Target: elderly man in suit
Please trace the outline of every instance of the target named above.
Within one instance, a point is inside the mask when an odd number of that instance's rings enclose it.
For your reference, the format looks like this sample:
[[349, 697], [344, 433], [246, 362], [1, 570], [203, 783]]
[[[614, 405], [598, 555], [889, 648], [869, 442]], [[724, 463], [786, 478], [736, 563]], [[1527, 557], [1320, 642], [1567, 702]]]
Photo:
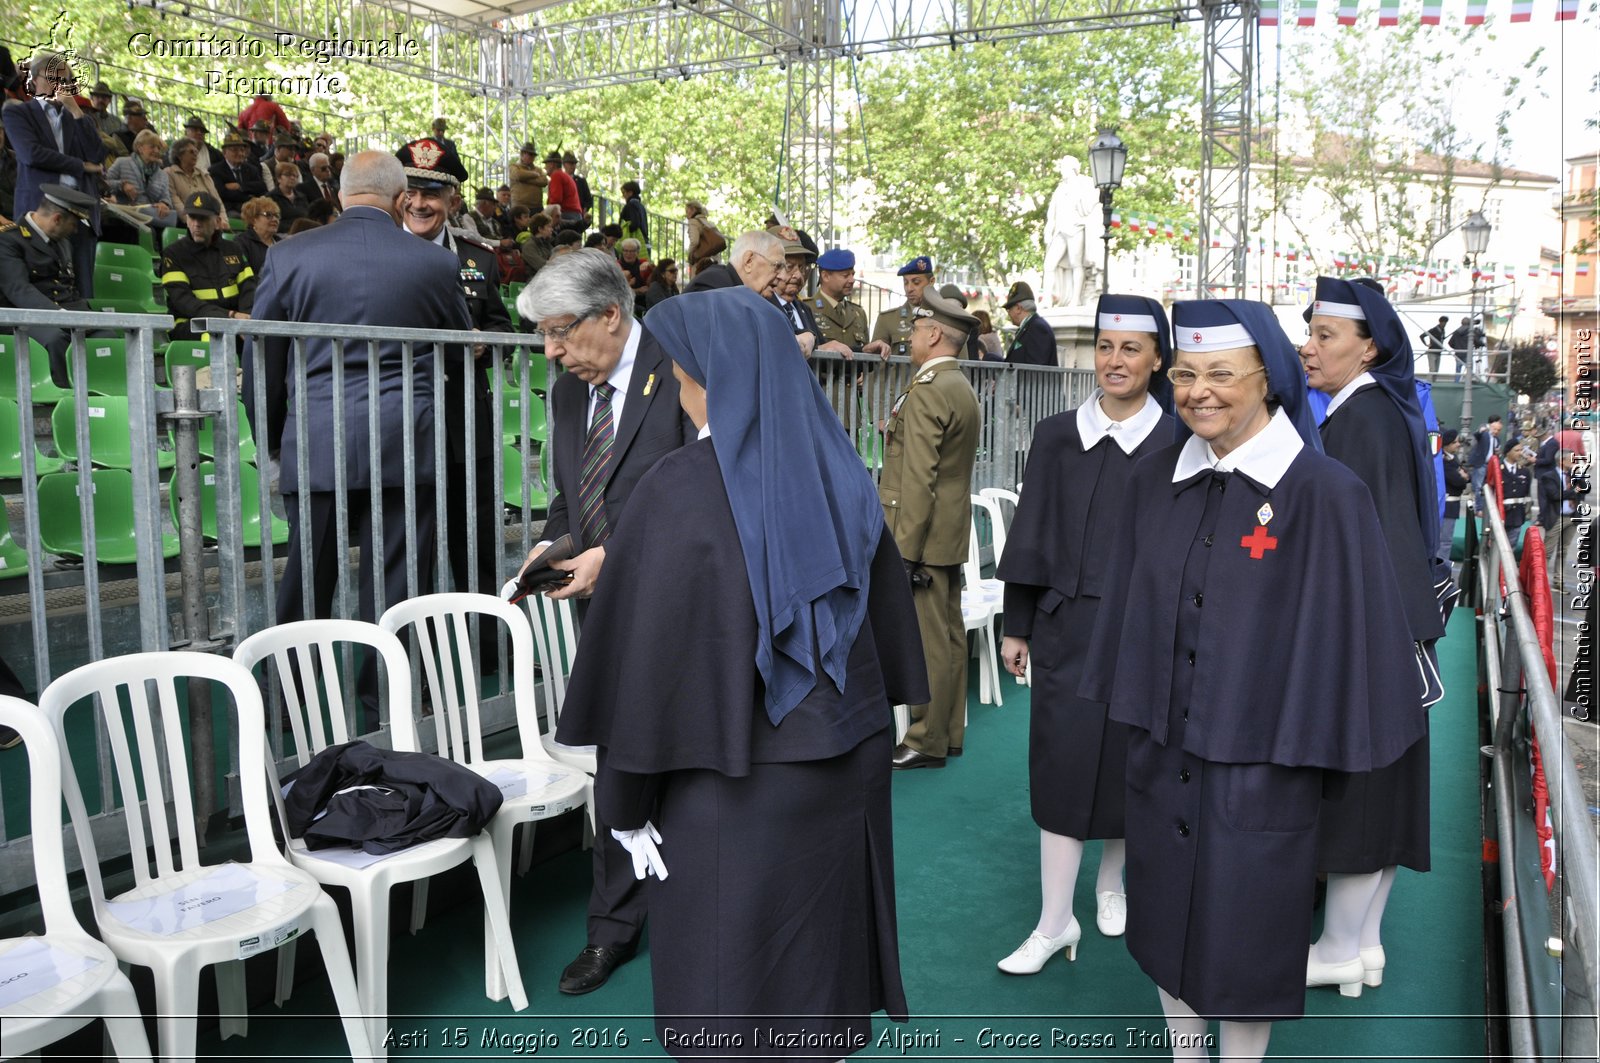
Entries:
[[[315, 598], [308, 615], [328, 617], [337, 577], [336, 516], [340, 507], [347, 509], [350, 541], [360, 546], [359, 616], [369, 620], [389, 604], [407, 598], [407, 549], [416, 552], [419, 588], [431, 588], [435, 522], [433, 352], [423, 347], [408, 365], [399, 341], [380, 341], [377, 346], [379, 423], [384, 436], [380, 454], [369, 453], [369, 344], [310, 339], [305, 345], [304, 421], [294, 408], [288, 340], [268, 339], [265, 344], [266, 373], [265, 424], [255, 423], [257, 437], [281, 457], [281, 486], [291, 529], [288, 559], [278, 595], [278, 620], [291, 622], [308, 614], [302, 595], [301, 548], [309, 544]], [[253, 313], [260, 320], [371, 326], [380, 338], [385, 328], [471, 329], [472, 324], [458, 278], [460, 265], [455, 254], [409, 235], [398, 226], [407, 181], [399, 159], [382, 151], [356, 153], [345, 167], [340, 220], [273, 247], [258, 283]], [[336, 409], [343, 411], [347, 492], [336, 494], [333, 446]], [[373, 557], [373, 498], [369, 486], [374, 461], [381, 467], [382, 559]], [[406, 466], [402, 444], [404, 390], [408, 376], [413, 390], [414, 465]], [[369, 705], [376, 680], [370, 657], [357, 684]], [[344, 364], [343, 397], [335, 394], [332, 373], [336, 357]], [[311, 523], [301, 524], [299, 492], [310, 493]], [[309, 481], [299, 481], [300, 446], [307, 446]], [[414, 483], [415, 507], [407, 507], [405, 484]], [[247, 356], [246, 389], [251, 391], [255, 378]], [[258, 415], [255, 400], [247, 393], [247, 409], [254, 420]], [[375, 601], [376, 583], [382, 578], [383, 603]]]
[[929, 674], [930, 703], [910, 708], [913, 721], [893, 758], [894, 769], [939, 768], [963, 751], [967, 686], [967, 648], [960, 604], [960, 567], [967, 555], [971, 521], [970, 492], [981, 418], [976, 392], [959, 370], [958, 360], [978, 319], [929, 286], [914, 309], [909, 344], [915, 378], [893, 407], [885, 429], [885, 456], [879, 491], [887, 523], [907, 566]]
[[9, 143], [17, 158], [17, 171], [14, 204], [15, 216], [20, 217], [40, 206], [42, 184], [55, 183], [88, 194], [95, 202], [72, 240], [77, 285], [84, 299], [93, 297], [93, 269], [100, 225], [98, 202], [99, 178], [107, 152], [92, 116], [85, 114], [77, 102], [75, 78], [65, 55], [43, 50], [32, 58], [26, 87], [31, 99], [6, 101], [0, 116]]
[[[553, 598], [588, 597], [601, 577], [608, 537], [621, 519], [648, 519], [648, 515], [626, 516], [627, 501], [639, 479], [665, 455], [697, 438], [698, 432], [681, 408], [671, 360], [633, 315], [633, 293], [612, 255], [597, 249], [582, 249], [552, 259], [518, 297], [519, 314], [544, 332], [546, 358], [566, 368], [551, 388], [551, 446], [554, 453], [554, 491], [544, 532], [551, 541], [570, 532], [580, 553], [554, 566], [574, 573], [570, 585], [550, 593]], [[565, 994], [584, 994], [600, 987], [636, 950], [644, 918], [644, 902], [629, 857], [602, 822], [597, 822], [586, 946], [561, 975], [558, 989]]]

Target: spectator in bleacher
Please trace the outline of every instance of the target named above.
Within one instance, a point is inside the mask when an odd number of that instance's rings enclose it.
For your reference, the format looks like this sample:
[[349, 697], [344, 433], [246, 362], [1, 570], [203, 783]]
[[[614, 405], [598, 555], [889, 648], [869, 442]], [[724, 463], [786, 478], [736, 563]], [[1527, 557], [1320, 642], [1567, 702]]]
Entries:
[[[196, 164], [202, 172], [208, 172], [213, 165], [220, 160], [220, 153], [214, 151], [206, 141], [209, 130], [202, 119], [197, 116], [192, 116], [185, 123], [183, 138], [195, 143], [198, 152]], [[176, 150], [182, 140], [172, 146], [171, 161], [176, 162]]]
[[562, 230], [552, 238], [553, 248], [550, 256], [552, 260], [559, 256], [579, 250], [582, 241], [578, 234], [571, 230]]
[[677, 262], [670, 258], [664, 258], [658, 262], [652, 276], [650, 284], [644, 295], [644, 305], [647, 310], [681, 293], [678, 286], [679, 270]]
[[14, 211], [14, 197], [17, 179], [17, 165], [16, 156], [7, 143], [3, 125], [0, 125], [0, 222], [10, 221]]
[[242, 129], [253, 129], [256, 123], [264, 123], [269, 131], [290, 131], [290, 122], [281, 106], [275, 102], [271, 94], [259, 92], [247, 107], [238, 114], [237, 126]]
[[743, 284], [764, 297], [771, 293], [780, 269], [785, 263], [784, 244], [765, 230], [750, 230], [736, 239], [730, 251], [730, 263], [701, 267], [684, 292], [688, 293]]
[[192, 139], [183, 136], [171, 147], [170, 154], [174, 161], [165, 171], [171, 190], [172, 199], [178, 206], [180, 218], [186, 216], [186, 204], [198, 193], [205, 193], [220, 202], [220, 193], [210, 175], [198, 165], [199, 147]]
[[685, 214], [687, 221], [686, 241], [687, 255], [686, 261], [690, 267], [690, 276], [697, 272], [703, 259], [713, 258], [727, 249], [727, 241], [707, 218], [705, 206], [697, 200], [689, 199], [685, 201]]
[[437, 143], [445, 155], [440, 166], [463, 182], [468, 180], [468, 173], [461, 159], [454, 141], [445, 136], [449, 125], [444, 117], [437, 117], [432, 124], [432, 140]]
[[531, 216], [528, 232], [528, 238], [521, 243], [520, 251], [528, 270], [530, 279], [548, 262], [554, 251], [554, 222], [544, 211]]
[[639, 241], [634, 239], [623, 239], [617, 246], [618, 260], [623, 272], [627, 275], [629, 285], [634, 293], [636, 302], [642, 306], [642, 298], [649, 286], [653, 270], [651, 264], [641, 256], [641, 249]]
[[291, 162], [280, 162], [276, 167], [274, 188], [268, 195], [278, 206], [282, 215], [281, 224], [288, 226], [290, 234], [294, 233], [293, 226], [296, 221], [306, 217], [310, 205], [300, 191], [301, 176], [298, 166]]
[[548, 204], [559, 206], [561, 226], [580, 232], [587, 227], [584, 218], [585, 212], [580, 200], [578, 188], [571, 174], [564, 169], [561, 154], [553, 151], [544, 159], [549, 181], [546, 196]]
[[[40, 200], [31, 211], [0, 231], [0, 305], [24, 309], [88, 311], [92, 309], [78, 288], [71, 242], [78, 237], [80, 223], [96, 205], [93, 197], [58, 184], [48, 183], [39, 187]], [[70, 387], [66, 357], [71, 334], [61, 329], [33, 328], [29, 334], [49, 352], [51, 382], [62, 388]]]
[[281, 211], [277, 203], [268, 196], [260, 196], [250, 200], [243, 205], [241, 215], [246, 227], [235, 239], [236, 244], [243, 250], [252, 268], [258, 276], [263, 268], [267, 251], [281, 239], [280, 233]]
[[496, 217], [496, 203], [493, 191], [486, 187], [479, 187], [476, 192], [474, 208], [467, 214], [469, 226], [485, 239], [496, 242], [500, 240], [502, 235], [499, 223]]
[[133, 139], [133, 153], [112, 163], [107, 173], [107, 179], [112, 199], [126, 205], [151, 207], [151, 226], [157, 228], [177, 224], [179, 219], [168, 176], [160, 164], [167, 146], [158, 133], [146, 128]]
[[606, 250], [606, 238], [603, 232], [597, 230], [587, 234], [582, 241], [582, 245], [584, 249]]
[[276, 175], [278, 164], [289, 163], [298, 166], [296, 155], [297, 147], [292, 138], [282, 134], [274, 142], [271, 156], [262, 162], [263, 182], [269, 190], [276, 187]]
[[229, 132], [225, 138], [222, 147], [223, 160], [210, 168], [210, 175], [222, 201], [230, 213], [236, 216], [248, 200], [268, 194], [258, 166], [250, 160], [248, 143], [238, 132]]
[[578, 160], [574, 152], [568, 150], [561, 156], [561, 168], [571, 179], [577, 191], [578, 201], [583, 214], [585, 227], [591, 224], [594, 207], [594, 197], [586, 178], [578, 173]]
[[90, 92], [91, 109], [86, 113], [94, 120], [102, 142], [106, 147], [108, 155], [123, 156], [129, 153], [128, 149], [120, 134], [126, 130], [126, 126], [111, 110], [113, 94], [106, 81], [97, 81]]
[[507, 184], [502, 184], [496, 188], [496, 218], [503, 231], [507, 230], [509, 220], [509, 212], [512, 205], [511, 196], [511, 187]]
[[259, 168], [263, 162], [273, 157], [275, 150], [274, 138], [270, 125], [264, 120], [257, 120], [249, 126], [248, 135], [252, 159]]
[[336, 215], [339, 211], [338, 186], [333, 174], [331, 160], [325, 152], [317, 152], [309, 157], [306, 168], [310, 175], [309, 180], [303, 180], [302, 185], [310, 203], [323, 202], [327, 204], [332, 214]]
[[606, 225], [599, 231], [602, 238], [600, 247], [614, 255], [618, 255], [617, 246], [623, 236], [622, 227], [614, 222]]
[[340, 152], [332, 152], [329, 155], [331, 169], [335, 182], [339, 182], [345, 162], [345, 155]]
[[140, 132], [148, 130], [154, 131], [147, 119], [143, 103], [135, 98], [128, 98], [123, 110], [125, 126], [118, 134], [129, 154], [133, 152], [134, 142]]
[[522, 145], [518, 159], [508, 165], [508, 174], [511, 191], [511, 202], [515, 205], [523, 205], [534, 211], [542, 210], [544, 205], [544, 189], [550, 184], [550, 179], [536, 160], [536, 145], [530, 141]]
[[73, 240], [74, 268], [79, 289], [85, 299], [92, 297], [94, 258], [100, 223], [97, 195], [105, 149], [91, 118], [84, 113], [77, 100], [74, 73], [62, 54], [43, 50], [34, 56], [24, 85], [31, 98], [26, 101], [8, 100], [0, 114], [9, 142], [17, 157], [17, 173], [14, 210], [18, 216], [36, 208], [42, 199], [41, 186], [49, 182], [88, 193], [94, 203]]
[[170, 336], [178, 341], [200, 338], [188, 324], [191, 319], [205, 317], [249, 319], [254, 297], [257, 277], [244, 251], [233, 241], [220, 238], [228, 221], [220, 200], [206, 192], [196, 192], [182, 202], [189, 235], [168, 245], [163, 252], [159, 275], [166, 293], [168, 309], [176, 321]]
[[623, 183], [620, 188], [624, 199], [620, 214], [621, 229], [624, 237], [636, 239], [647, 252], [650, 241], [647, 211], [642, 202], [640, 185], [635, 181], [630, 180]]
[[297, 218], [290, 227], [287, 236], [291, 237], [322, 227], [324, 223], [309, 216]]

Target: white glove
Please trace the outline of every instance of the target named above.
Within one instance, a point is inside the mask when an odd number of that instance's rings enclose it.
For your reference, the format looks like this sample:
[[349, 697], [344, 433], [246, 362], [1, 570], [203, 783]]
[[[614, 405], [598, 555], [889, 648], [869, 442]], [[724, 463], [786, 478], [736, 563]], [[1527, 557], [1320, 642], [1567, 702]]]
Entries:
[[663, 881], [668, 874], [656, 844], [662, 841], [661, 835], [649, 820], [643, 828], [630, 831], [611, 830], [612, 835], [632, 857], [635, 878], [642, 881], [652, 872]]

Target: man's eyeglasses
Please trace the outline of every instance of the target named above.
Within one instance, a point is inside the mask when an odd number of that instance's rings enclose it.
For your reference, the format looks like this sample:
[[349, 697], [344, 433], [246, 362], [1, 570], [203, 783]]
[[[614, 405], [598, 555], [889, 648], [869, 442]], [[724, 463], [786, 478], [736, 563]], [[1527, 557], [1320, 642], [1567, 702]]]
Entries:
[[1199, 372], [1185, 368], [1168, 369], [1167, 378], [1176, 387], [1193, 387], [1198, 380], [1203, 379], [1207, 385], [1218, 388], [1226, 388], [1236, 384], [1248, 377], [1266, 370], [1264, 366], [1243, 372], [1227, 368], [1217, 368]]
[[555, 340], [559, 342], [565, 342], [578, 326], [588, 319], [580, 317], [565, 325], [556, 327], [544, 327], [542, 331], [547, 340]]

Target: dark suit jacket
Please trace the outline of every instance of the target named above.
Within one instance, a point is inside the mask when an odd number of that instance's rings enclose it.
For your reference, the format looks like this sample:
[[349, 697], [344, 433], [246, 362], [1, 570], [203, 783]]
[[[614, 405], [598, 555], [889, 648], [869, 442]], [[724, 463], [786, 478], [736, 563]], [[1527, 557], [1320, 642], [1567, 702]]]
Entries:
[[[643, 331], [620, 423], [616, 428], [611, 474], [604, 493], [609, 528], [615, 529], [635, 485], [663, 456], [696, 439], [698, 432], [679, 405], [679, 392], [669, 357], [640, 322], [633, 325]], [[576, 529], [577, 496], [581, 478], [580, 466], [588, 428], [589, 385], [571, 373], [563, 373], [551, 386], [551, 439], [555, 489], [543, 535], [552, 540]]]
[[1005, 360], [1013, 364], [1059, 365], [1054, 332], [1049, 323], [1036, 314], [1025, 321], [1014, 336]]
[[[493, 348], [481, 359], [474, 358], [470, 350], [451, 348], [446, 367], [445, 414], [442, 419], [448, 430], [448, 457], [452, 464], [466, 462], [466, 434], [462, 387], [463, 383], [470, 387], [474, 403], [475, 462], [490, 462], [498, 443], [493, 432], [491, 388], [482, 370], [497, 354]], [[466, 300], [473, 327], [484, 332], [515, 333], [500, 293], [500, 280], [496, 253], [450, 232], [447, 237], [448, 248], [459, 258], [458, 286]]]
[[[249, 199], [269, 194], [259, 164], [247, 159], [239, 166], [240, 178], [236, 181], [232, 169], [224, 160], [210, 167], [209, 173], [230, 216], [237, 217], [241, 208]], [[231, 190], [225, 186], [236, 183], [240, 186], [237, 190]]]
[[[806, 300], [796, 299], [791, 304], [800, 317], [801, 327], [795, 330], [797, 336], [803, 333], [810, 333], [818, 344], [826, 342], [814, 313]], [[775, 296], [769, 296], [767, 301], [781, 312], [793, 328], [793, 320], [787, 307], [780, 303]]]
[[[347, 210], [338, 220], [280, 243], [269, 254], [257, 288], [253, 317], [264, 320], [345, 324], [397, 328], [471, 329], [471, 322], [459, 281], [460, 260], [453, 254], [403, 231], [386, 213], [369, 206]], [[315, 339], [306, 342], [308, 439], [311, 443], [308, 491], [335, 490], [332, 367], [335, 350], [332, 341]], [[299, 490], [290, 350], [286, 339], [266, 341], [267, 423], [253, 425], [270, 452], [281, 450], [281, 486], [285, 495]], [[369, 490], [371, 462], [368, 447], [368, 345], [358, 340], [344, 346], [344, 404], [347, 483], [349, 490]], [[385, 436], [381, 461], [383, 486], [403, 486], [407, 477], [401, 438], [406, 368], [400, 342], [378, 343], [380, 423]], [[414, 374], [415, 482], [426, 485], [435, 482], [433, 350], [417, 349]], [[254, 417], [252, 350], [246, 357], [246, 409]]]
[[53, 132], [42, 107], [38, 101], [7, 101], [0, 113], [7, 139], [17, 158], [17, 174], [14, 201], [15, 218], [21, 218], [38, 206], [42, 199], [41, 184], [59, 182], [63, 175], [77, 180], [79, 189], [95, 198], [97, 204], [89, 221], [96, 234], [100, 232], [99, 195], [99, 175], [84, 173], [84, 163], [103, 163], [106, 153], [93, 119], [87, 114], [76, 120], [62, 113], [63, 151], [57, 149]]

